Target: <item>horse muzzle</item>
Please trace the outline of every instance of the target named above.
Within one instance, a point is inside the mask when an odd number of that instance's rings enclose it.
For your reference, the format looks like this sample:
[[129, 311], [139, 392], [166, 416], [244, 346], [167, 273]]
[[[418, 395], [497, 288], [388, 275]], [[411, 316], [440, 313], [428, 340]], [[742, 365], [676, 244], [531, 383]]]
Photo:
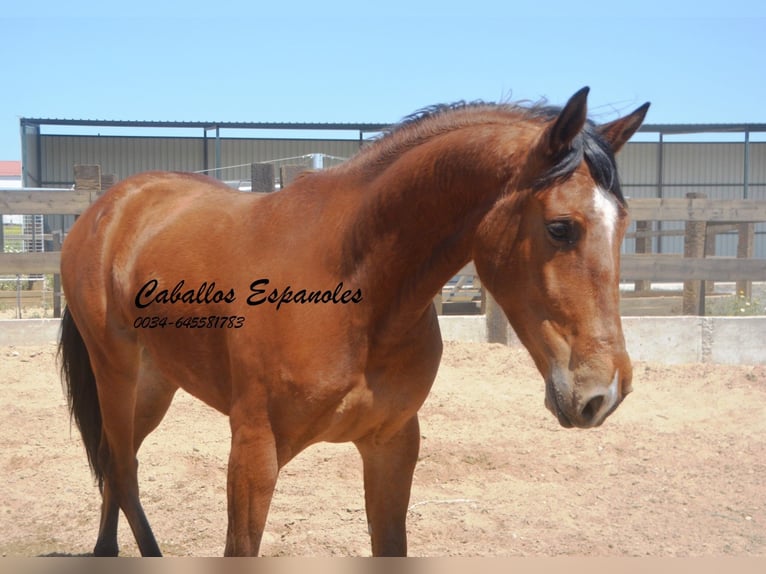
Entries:
[[631, 382], [629, 378], [621, 379], [620, 370], [616, 369], [613, 378], [607, 386], [597, 385], [584, 392], [576, 392], [571, 375], [567, 376], [559, 371], [546, 379], [546, 386], [545, 405], [557, 418], [562, 427], [569, 428], [575, 427], [582, 428], [591, 428], [600, 426], [613, 411], [617, 408], [624, 398], [631, 390]]

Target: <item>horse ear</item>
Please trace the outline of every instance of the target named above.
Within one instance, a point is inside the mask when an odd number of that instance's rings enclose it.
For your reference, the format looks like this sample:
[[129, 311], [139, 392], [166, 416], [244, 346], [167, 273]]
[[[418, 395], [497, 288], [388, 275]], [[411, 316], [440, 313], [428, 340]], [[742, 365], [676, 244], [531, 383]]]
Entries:
[[570, 148], [572, 142], [582, 129], [587, 119], [587, 98], [590, 88], [586, 86], [574, 94], [563, 108], [553, 123], [549, 125], [544, 136], [543, 142], [549, 157], [557, 157]]
[[650, 106], [648, 101], [629, 115], [598, 127], [598, 131], [603, 138], [609, 143], [613, 153], [617, 153], [636, 131], [642, 123]]

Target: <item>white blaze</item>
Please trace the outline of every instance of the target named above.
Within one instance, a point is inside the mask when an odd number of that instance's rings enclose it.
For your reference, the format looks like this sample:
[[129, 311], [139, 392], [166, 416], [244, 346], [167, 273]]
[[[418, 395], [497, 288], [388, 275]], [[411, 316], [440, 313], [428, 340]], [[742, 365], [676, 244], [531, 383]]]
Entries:
[[618, 219], [618, 208], [615, 199], [610, 195], [599, 187], [594, 188], [593, 203], [593, 207], [597, 220], [595, 223], [603, 226], [604, 232], [609, 242], [610, 247], [613, 247], [616, 239], [616, 230]]

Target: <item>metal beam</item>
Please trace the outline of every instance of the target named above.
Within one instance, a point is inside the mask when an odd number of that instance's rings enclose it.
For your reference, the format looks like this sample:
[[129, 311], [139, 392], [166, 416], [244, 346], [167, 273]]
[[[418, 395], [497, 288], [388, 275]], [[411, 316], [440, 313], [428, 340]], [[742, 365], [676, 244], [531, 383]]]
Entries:
[[[315, 130], [343, 131], [378, 132], [395, 125], [396, 122], [269, 122], [222, 122], [131, 120], [102, 120], [45, 118], [20, 118], [21, 125], [40, 126], [67, 126], [124, 127], [175, 128], [195, 128], [212, 129], [216, 128], [235, 129]], [[718, 123], [700, 124], [644, 124], [639, 128], [639, 132], [658, 133], [669, 134], [766, 132], [766, 123]]]
[[187, 121], [101, 120], [85, 120], [46, 118], [20, 118], [21, 126], [71, 126], [94, 127], [135, 127], [158, 128], [222, 129], [305, 130], [344, 131], [376, 132], [390, 127], [392, 123], [378, 123], [306, 122], [209, 122]]

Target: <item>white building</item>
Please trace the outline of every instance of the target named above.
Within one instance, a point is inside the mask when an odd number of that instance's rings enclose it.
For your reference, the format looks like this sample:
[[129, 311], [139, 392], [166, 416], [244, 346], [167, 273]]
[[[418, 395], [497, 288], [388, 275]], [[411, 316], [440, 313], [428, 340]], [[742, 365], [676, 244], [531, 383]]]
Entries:
[[[21, 161], [6, 161], [0, 160], [0, 188], [22, 188], [22, 170]], [[2, 219], [2, 223], [13, 223], [20, 224], [22, 221], [22, 216], [18, 215], [9, 216], [4, 214]]]
[[21, 161], [4, 161], [0, 160], [0, 188], [7, 187], [18, 188], [22, 187], [22, 172]]

